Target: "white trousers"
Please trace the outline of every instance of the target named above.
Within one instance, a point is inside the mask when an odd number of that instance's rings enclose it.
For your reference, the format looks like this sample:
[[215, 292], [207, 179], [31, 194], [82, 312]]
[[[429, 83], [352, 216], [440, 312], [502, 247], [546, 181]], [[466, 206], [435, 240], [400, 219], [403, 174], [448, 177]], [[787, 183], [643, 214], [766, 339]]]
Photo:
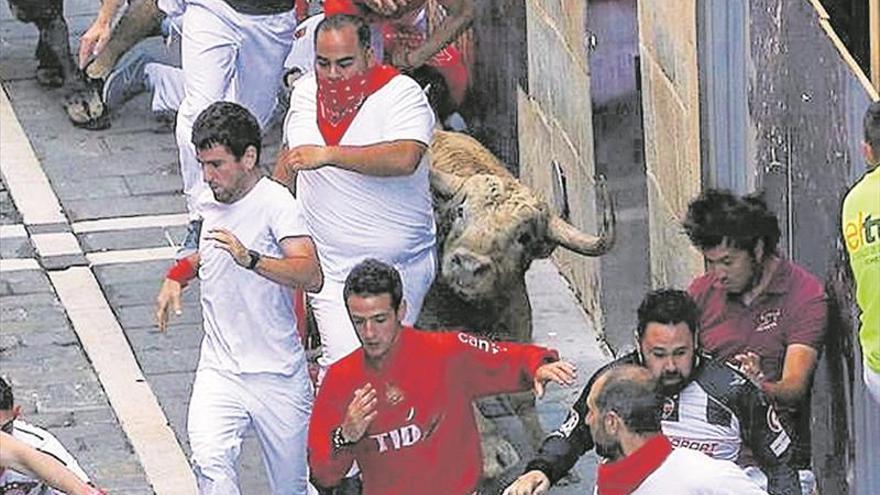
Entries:
[[308, 473], [306, 452], [308, 427], [314, 392], [304, 363], [292, 376], [265, 373], [249, 374], [237, 374], [211, 369], [202, 369], [197, 371], [188, 412], [187, 428], [192, 451], [192, 463], [200, 495], [240, 495], [240, 491], [236, 469], [243, 437], [249, 429], [253, 428], [261, 448], [263, 461], [273, 495], [301, 495], [307, 493]]
[[[322, 344], [322, 354], [317, 361], [323, 370], [361, 346], [350, 318], [343, 296], [344, 280], [336, 280], [325, 278], [323, 287], [320, 293], [308, 295], [318, 328]], [[403, 324], [412, 325], [417, 320], [425, 297], [434, 279], [436, 268], [436, 250], [432, 248], [407, 262], [395, 265], [400, 273], [403, 285], [403, 298], [407, 306], [407, 311], [403, 319]]]
[[207, 189], [191, 140], [193, 124], [198, 115], [211, 104], [218, 101], [229, 101], [241, 104], [252, 112], [263, 127], [272, 115], [285, 58], [290, 49], [296, 24], [294, 10], [281, 14], [256, 16], [239, 13], [222, 0], [187, 0], [183, 15], [182, 42], [182, 64], [185, 81], [185, 96], [178, 113], [176, 129], [184, 191], [190, 216], [194, 218], [198, 216], [195, 207], [196, 198]]

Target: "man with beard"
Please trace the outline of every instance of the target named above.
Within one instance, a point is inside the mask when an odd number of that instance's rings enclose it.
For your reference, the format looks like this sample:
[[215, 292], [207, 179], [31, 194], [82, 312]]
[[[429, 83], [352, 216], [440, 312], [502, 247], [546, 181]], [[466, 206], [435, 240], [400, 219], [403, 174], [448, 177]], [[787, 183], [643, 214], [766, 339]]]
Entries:
[[[731, 366], [699, 355], [696, 350], [696, 331], [698, 327], [699, 310], [692, 299], [683, 291], [663, 289], [648, 293], [638, 309], [637, 349], [609, 364], [593, 375], [561, 426], [546, 438], [535, 459], [528, 463], [525, 473], [505, 491], [505, 495], [544, 494], [569, 471], [583, 454], [597, 444], [589, 425], [582, 420], [591, 412], [587, 399], [603, 371], [619, 366], [636, 364], [647, 368], [658, 381], [662, 399], [662, 430], [674, 446], [699, 451], [718, 459], [735, 461], [748, 466], [745, 471], [757, 479], [768, 476], [770, 494], [799, 494], [796, 472], [787, 464], [792, 451], [788, 434], [778, 421], [775, 411], [758, 388]], [[754, 461], [742, 455], [744, 446], [752, 451]]]
[[674, 448], [670, 440], [660, 430], [660, 407], [663, 399], [657, 388], [657, 383], [651, 372], [639, 366], [623, 365], [601, 372], [587, 398], [588, 415], [585, 420], [592, 432], [597, 452], [606, 460], [598, 466], [596, 489], [598, 495], [641, 495], [674, 493], [684, 495], [744, 495], [767, 494], [731, 462], [715, 459], [686, 448]]
[[791, 424], [795, 442], [792, 463], [800, 472], [803, 494], [812, 493], [815, 479], [810, 469], [810, 387], [826, 332], [827, 300], [822, 283], [805, 269], [792, 261], [784, 259], [776, 252], [781, 233], [776, 216], [759, 195], [737, 196], [728, 191], [708, 189], [689, 204], [684, 227], [693, 245], [702, 251], [707, 267], [706, 273], [693, 281], [688, 289], [700, 309], [699, 341], [703, 349], [717, 359], [734, 362], [773, 400], [784, 422]]
[[434, 115], [418, 83], [389, 66], [378, 65], [372, 56], [369, 27], [358, 17], [343, 14], [327, 17], [317, 26], [315, 42], [315, 71], [296, 82], [284, 128], [287, 150], [280, 151], [274, 176], [284, 183], [295, 183], [309, 231], [317, 246], [325, 279], [323, 291], [309, 296], [324, 349], [318, 363], [324, 368], [360, 347], [341, 293], [345, 278], [357, 263], [370, 256], [393, 265], [401, 272], [407, 310], [402, 322], [414, 324], [435, 274], [435, 226], [428, 178], [429, 168], [426, 150], [432, 138]]
[[204, 334], [188, 414], [187, 427], [192, 453], [192, 463], [200, 494], [239, 494], [237, 464], [244, 435], [252, 428], [259, 440], [272, 494], [304, 494], [307, 489], [306, 437], [313, 396], [305, 356], [298, 337], [291, 289], [320, 290], [322, 278], [315, 248], [304, 225], [299, 205], [287, 189], [262, 175], [259, 165], [261, 134], [257, 119], [245, 108], [232, 102], [217, 102], [201, 113], [193, 125], [192, 139], [208, 190], [198, 200], [205, 224], [197, 253], [178, 262], [169, 272], [157, 298], [156, 317], [160, 331], [166, 330], [169, 312], [181, 313], [181, 288], [199, 272]]

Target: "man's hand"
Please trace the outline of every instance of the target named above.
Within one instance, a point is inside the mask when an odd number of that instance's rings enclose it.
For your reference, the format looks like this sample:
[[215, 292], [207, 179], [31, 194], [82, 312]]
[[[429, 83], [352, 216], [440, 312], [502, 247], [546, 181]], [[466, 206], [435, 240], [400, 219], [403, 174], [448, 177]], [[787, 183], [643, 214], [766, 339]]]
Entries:
[[732, 358], [739, 364], [740, 371], [748, 377], [754, 384], [760, 388], [765, 379], [765, 377], [761, 369], [761, 357], [757, 353], [750, 351], [737, 355]]
[[345, 440], [353, 443], [359, 441], [364, 435], [368, 427], [376, 417], [378, 413], [377, 408], [378, 403], [377, 392], [369, 382], [365, 386], [355, 390], [352, 401], [348, 404], [345, 420], [341, 426], [342, 430], [342, 434]]
[[522, 475], [503, 491], [503, 495], [542, 495], [547, 493], [550, 487], [550, 481], [546, 475], [540, 470], [532, 470]]
[[156, 310], [155, 317], [159, 329], [162, 333], [167, 329], [168, 315], [169, 311], [173, 311], [176, 316], [182, 315], [181, 298], [182, 287], [180, 283], [171, 279], [165, 278], [156, 300]]
[[206, 236], [206, 239], [213, 240], [217, 243], [217, 247], [226, 251], [232, 256], [234, 261], [240, 266], [247, 267], [251, 259], [247, 249], [238, 239], [234, 234], [227, 230], [222, 228], [215, 228], [210, 230]]
[[95, 20], [85, 33], [81, 36], [79, 45], [78, 62], [81, 69], [85, 68], [90, 59], [101, 52], [110, 38], [112, 30], [109, 20], [106, 21], [99, 18]]
[[324, 146], [310, 145], [303, 145], [288, 149], [284, 149], [279, 152], [275, 168], [275, 175], [294, 175], [297, 171], [317, 169], [326, 165], [330, 162], [328, 154], [328, 147]]
[[534, 390], [537, 397], [540, 398], [544, 395], [544, 386], [546, 382], [551, 380], [560, 385], [565, 386], [569, 386], [573, 384], [576, 378], [576, 367], [569, 362], [560, 360], [552, 363], [545, 364], [538, 368], [535, 374], [534, 381]]

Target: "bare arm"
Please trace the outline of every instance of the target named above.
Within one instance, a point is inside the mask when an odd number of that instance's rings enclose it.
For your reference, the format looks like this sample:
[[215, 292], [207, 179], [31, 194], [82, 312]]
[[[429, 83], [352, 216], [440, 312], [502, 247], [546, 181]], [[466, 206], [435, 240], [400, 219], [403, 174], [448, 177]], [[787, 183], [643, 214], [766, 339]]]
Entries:
[[[156, 300], [156, 308], [155, 317], [157, 325], [160, 331], [164, 332], [167, 328], [169, 314], [172, 310], [176, 316], [182, 315], [181, 294], [184, 286], [179, 282], [169, 278], [165, 278]], [[197, 272], [200, 259], [197, 252], [187, 258]]]
[[48, 455], [42, 453], [4, 432], [0, 432], [0, 466], [31, 474], [36, 476], [54, 488], [70, 495], [96, 495], [103, 492], [82, 481], [62, 464]]
[[323, 283], [323, 275], [318, 261], [316, 247], [310, 237], [292, 237], [284, 239], [280, 242], [284, 258], [274, 258], [262, 256], [254, 269], [257, 273], [279, 284], [294, 287], [300, 287], [310, 292], [319, 292]]
[[812, 347], [804, 344], [791, 344], [787, 346], [781, 378], [777, 381], [766, 381], [761, 370], [760, 357], [752, 352], [736, 356], [734, 359], [740, 363], [742, 371], [764, 390], [767, 395], [781, 405], [796, 406], [806, 397], [818, 359], [818, 351]]
[[425, 64], [428, 60], [454, 40], [470, 25], [474, 17], [474, 9], [473, 0], [446, 0], [441, 2], [446, 9], [448, 14], [430, 35], [423, 45], [409, 53], [405, 53], [405, 60], [401, 61], [403, 68], [415, 68]]
[[427, 147], [424, 143], [413, 140], [399, 140], [364, 146], [326, 146], [304, 145], [280, 151], [273, 176], [285, 178], [293, 177], [297, 171], [315, 169], [327, 166], [331, 166], [360, 173], [365, 175], [385, 177], [410, 175], [415, 171]]
[[787, 347], [781, 380], [774, 382], [766, 382], [763, 388], [767, 394], [778, 402], [785, 405], [797, 405], [806, 397], [818, 359], [818, 350], [803, 344], [792, 344]]
[[81, 37], [78, 57], [79, 67], [83, 69], [91, 57], [101, 52], [109, 39], [112, 31], [111, 26], [112, 21], [122, 5], [124, 0], [102, 0], [100, 8], [95, 20]]
[[[323, 279], [314, 243], [310, 237], [286, 237], [280, 241], [283, 257], [277, 258], [262, 255], [253, 269], [256, 273], [279, 284], [291, 287], [301, 287], [310, 292], [316, 292], [322, 287]], [[236, 263], [243, 267], [247, 267], [251, 261], [251, 256], [247, 248], [229, 230], [217, 228], [210, 230], [206, 238], [217, 242], [217, 247], [228, 252]]]

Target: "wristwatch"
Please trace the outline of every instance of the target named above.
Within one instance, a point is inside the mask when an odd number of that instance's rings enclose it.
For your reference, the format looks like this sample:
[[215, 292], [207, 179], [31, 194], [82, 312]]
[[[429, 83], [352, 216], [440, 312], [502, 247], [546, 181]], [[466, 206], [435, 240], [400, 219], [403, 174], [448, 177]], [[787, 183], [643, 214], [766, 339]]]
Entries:
[[331, 437], [331, 442], [334, 452], [351, 446], [357, 442], [347, 441], [344, 436], [342, 430], [341, 426], [333, 430]]
[[248, 248], [248, 255], [250, 256], [250, 260], [246, 268], [249, 270], [254, 270], [256, 266], [261, 258], [261, 254], [254, 250]]

